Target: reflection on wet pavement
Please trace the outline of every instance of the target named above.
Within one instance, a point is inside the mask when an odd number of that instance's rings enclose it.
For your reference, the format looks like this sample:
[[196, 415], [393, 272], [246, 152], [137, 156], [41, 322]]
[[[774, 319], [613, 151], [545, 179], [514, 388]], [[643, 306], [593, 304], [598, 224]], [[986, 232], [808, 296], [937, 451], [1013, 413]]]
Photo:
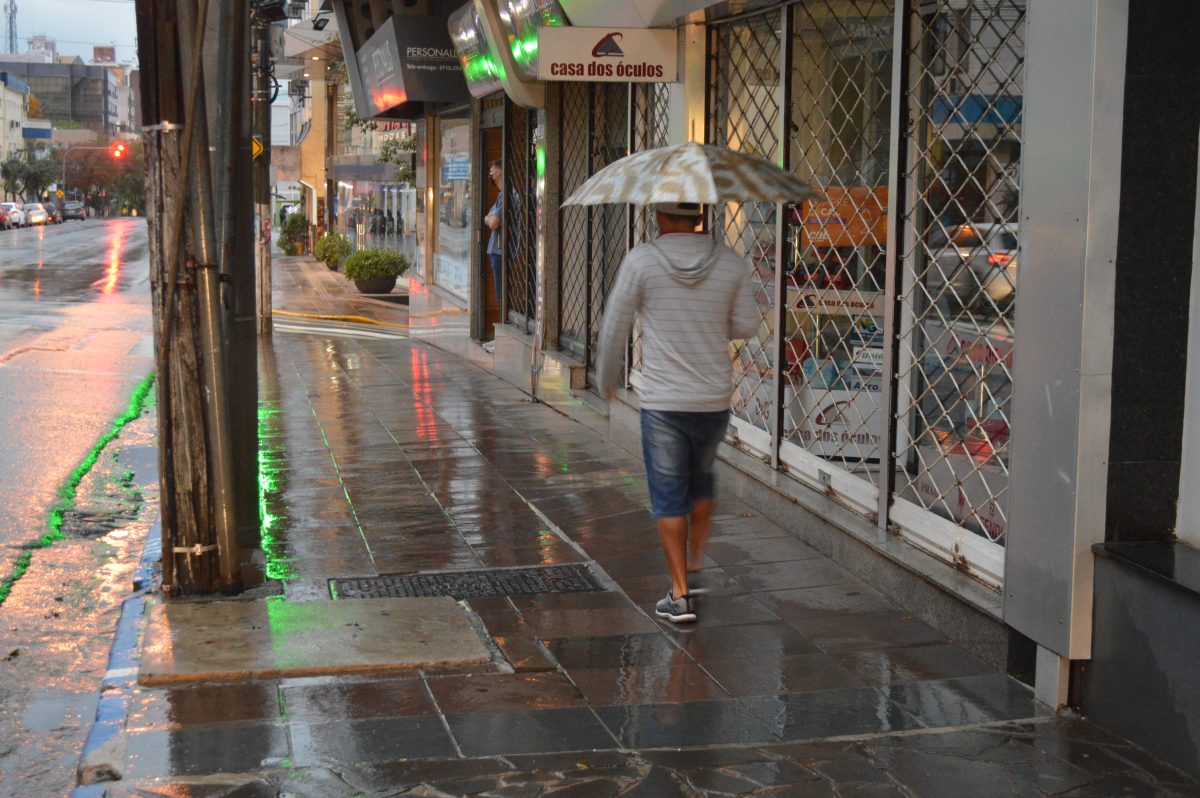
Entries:
[[[130, 781], [154, 779], [160, 789], [206, 773], [205, 785], [247, 785], [245, 794], [380, 795], [541, 794], [555, 788], [572, 795], [796, 794], [959, 795], [964, 784], [989, 785], [1022, 795], [1132, 778], [1145, 792], [1195, 784], [1152, 760], [1138, 767], [1129, 744], [1077, 721], [1043, 717], [1028, 688], [981, 662], [731, 496], [723, 495], [703, 584], [699, 623], [684, 630], [656, 620], [649, 608], [667, 581], [638, 459], [463, 360], [418, 342], [305, 336], [277, 336], [261, 357], [260, 464], [267, 572], [289, 602], [328, 595], [329, 577], [588, 561], [609, 589], [603, 592], [472, 599], [465, 602], [499, 648], [495, 662], [463, 669], [440, 669], [139, 691], [131, 716]], [[991, 752], [1001, 749], [1013, 767], [1000, 779]], [[203, 734], [222, 742], [214, 749], [199, 748]], [[853, 742], [821, 739], [857, 735]]]

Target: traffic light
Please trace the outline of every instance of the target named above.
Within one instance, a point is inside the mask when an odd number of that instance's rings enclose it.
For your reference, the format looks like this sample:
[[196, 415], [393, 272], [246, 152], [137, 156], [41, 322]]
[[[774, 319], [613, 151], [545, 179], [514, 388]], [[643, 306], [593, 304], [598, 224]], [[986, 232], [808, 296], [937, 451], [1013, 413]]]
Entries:
[[124, 142], [114, 142], [110, 148], [110, 153], [111, 157], [117, 160], [123, 159], [126, 156], [127, 146]]

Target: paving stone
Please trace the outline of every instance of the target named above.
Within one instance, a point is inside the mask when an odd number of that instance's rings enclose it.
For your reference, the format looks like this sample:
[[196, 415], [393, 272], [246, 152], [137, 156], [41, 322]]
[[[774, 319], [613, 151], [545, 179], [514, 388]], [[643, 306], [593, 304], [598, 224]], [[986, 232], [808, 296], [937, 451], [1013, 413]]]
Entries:
[[480, 674], [431, 678], [425, 682], [443, 714], [502, 712], [518, 710], [553, 709], [584, 706], [584, 699], [579, 690], [562, 674], [555, 672], [542, 673]]
[[446, 721], [465, 756], [484, 756], [523, 753], [565, 751], [584, 751], [617, 746], [612, 736], [588, 709], [555, 709], [539, 711], [460, 714], [446, 715]]
[[397, 760], [456, 756], [456, 751], [439, 718], [433, 715], [348, 721], [332, 723], [291, 723], [288, 728], [292, 743], [294, 763], [298, 766], [334, 766], [344, 763], [350, 764], [393, 761]]
[[358, 682], [326, 682], [314, 680], [319, 683], [309, 686], [283, 686], [280, 691], [284, 713], [289, 721], [318, 722], [325, 720], [400, 717], [432, 714], [435, 710], [423, 681], [418, 678], [382, 679]]

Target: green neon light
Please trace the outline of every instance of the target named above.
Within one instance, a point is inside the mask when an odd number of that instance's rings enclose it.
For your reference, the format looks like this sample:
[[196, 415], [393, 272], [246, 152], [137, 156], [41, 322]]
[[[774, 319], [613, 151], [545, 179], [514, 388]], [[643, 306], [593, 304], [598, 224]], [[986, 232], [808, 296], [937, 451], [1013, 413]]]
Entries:
[[536, 150], [536, 177], [540, 180], [544, 180], [546, 169], [546, 158], [545, 147], [543, 143], [538, 143]]
[[498, 78], [503, 78], [504, 70], [501, 64], [486, 56], [477, 55], [469, 57], [464, 67], [464, 74], [469, 81], [479, 81]]
[[286, 559], [281, 536], [287, 527], [287, 517], [274, 506], [283, 487], [282, 478], [285, 456], [281, 448], [272, 448], [266, 441], [278, 439], [280, 411], [278, 407], [260, 405], [258, 412], [258, 497], [261, 544], [266, 562], [264, 572], [267, 579], [284, 580], [295, 578], [296, 573], [290, 562]]
[[26, 573], [31, 563], [34, 550], [48, 548], [58, 541], [64, 539], [62, 528], [64, 516], [73, 508], [78, 487], [81, 481], [93, 467], [109, 443], [116, 438], [127, 424], [140, 417], [146, 405], [156, 375], [152, 371], [135, 387], [126, 411], [114, 420], [109, 430], [100, 436], [79, 465], [72, 472], [57, 492], [57, 499], [50, 511], [47, 526], [48, 531], [24, 545], [25, 550], [14, 563], [9, 575], [0, 580], [0, 606], [4, 603], [16, 582]]

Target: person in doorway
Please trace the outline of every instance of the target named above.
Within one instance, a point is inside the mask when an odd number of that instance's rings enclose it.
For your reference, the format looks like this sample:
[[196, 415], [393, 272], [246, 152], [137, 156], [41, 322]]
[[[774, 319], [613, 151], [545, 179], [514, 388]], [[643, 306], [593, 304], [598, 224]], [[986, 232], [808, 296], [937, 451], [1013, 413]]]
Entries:
[[494, 279], [494, 288], [498, 307], [501, 306], [503, 293], [502, 284], [503, 256], [501, 227], [503, 223], [503, 198], [504, 194], [502, 166], [500, 160], [493, 160], [489, 165], [489, 177], [493, 180], [499, 191], [495, 201], [484, 218], [484, 224], [491, 230], [486, 251], [490, 261]]
[[686, 574], [702, 567], [715, 497], [714, 463], [717, 447], [726, 432], [733, 386], [729, 341], [753, 336], [761, 322], [751, 281], [752, 265], [729, 248], [696, 229], [702, 217], [699, 204], [675, 203], [654, 206], [660, 237], [634, 248], [625, 256], [606, 306], [599, 340], [598, 389], [609, 402], [615, 396], [635, 315], [641, 314], [643, 384], [640, 397], [642, 441], [650, 498], [671, 580], [670, 592], [656, 604], [656, 614], [678, 624], [696, 621], [696, 613]]

